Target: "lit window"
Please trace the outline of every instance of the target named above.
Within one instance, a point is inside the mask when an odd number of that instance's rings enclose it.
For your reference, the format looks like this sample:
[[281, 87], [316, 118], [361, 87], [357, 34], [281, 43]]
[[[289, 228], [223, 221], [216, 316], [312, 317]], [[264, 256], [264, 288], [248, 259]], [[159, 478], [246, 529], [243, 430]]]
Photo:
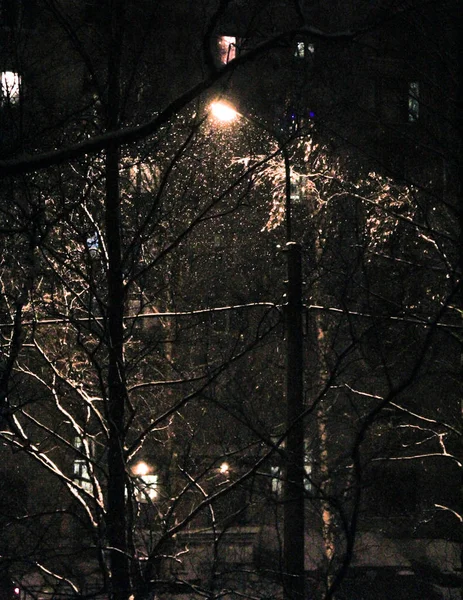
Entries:
[[313, 460], [312, 451], [308, 447], [307, 439], [304, 442], [304, 487], [305, 491], [310, 493], [313, 492], [313, 483], [312, 479], [313, 465]]
[[280, 466], [271, 466], [270, 468], [271, 486], [271, 490], [273, 494], [279, 498], [282, 497], [283, 491], [283, 477], [282, 470]]
[[134, 484], [134, 488], [135, 498], [137, 502], [142, 503], [147, 503], [155, 501], [158, 497], [158, 475], [141, 475], [136, 478]]
[[1, 73], [1, 92], [3, 99], [12, 103], [17, 103], [19, 100], [21, 79], [19, 74], [12, 71], [6, 71]]
[[158, 474], [151, 474], [152, 468], [145, 461], [141, 461], [132, 467], [132, 472], [135, 477], [134, 480], [134, 493], [136, 501], [140, 503], [147, 503], [155, 501], [158, 496]]
[[[271, 487], [271, 491], [277, 498], [281, 498], [283, 495], [283, 469], [279, 466], [270, 466]], [[313, 485], [311, 476], [312, 474], [312, 463], [310, 457], [306, 456], [305, 458], [304, 471], [304, 487], [305, 491], [311, 493], [313, 490]]]
[[298, 59], [307, 59], [314, 55], [315, 51], [315, 45], [312, 43], [308, 43], [304, 41], [297, 41], [294, 52], [294, 57]]
[[[312, 494], [314, 489], [312, 475], [313, 477], [313, 453], [309, 446], [309, 442], [306, 438], [304, 441], [304, 482], [303, 484], [305, 492]], [[284, 493], [284, 469], [282, 465], [272, 465], [270, 468], [271, 493], [277, 498], [282, 498]], [[284, 449], [285, 444], [281, 445]]]
[[299, 58], [300, 59], [304, 58], [305, 54], [305, 43], [302, 41], [298, 41], [296, 44], [295, 52], [294, 54], [295, 58]]
[[73, 464], [73, 479], [75, 483], [76, 483], [86, 491], [90, 493], [92, 492], [93, 488], [91, 480], [87, 461], [82, 459], [76, 459]]
[[96, 232], [90, 237], [86, 239], [86, 244], [91, 256], [95, 256], [98, 254], [100, 245], [98, 235]]
[[218, 39], [218, 43], [219, 59], [222, 64], [228, 64], [232, 60], [236, 58], [237, 52], [237, 41], [236, 37], [232, 36], [220, 36]]
[[408, 121], [413, 122], [417, 121], [419, 117], [419, 82], [409, 82], [408, 97]]
[[93, 486], [91, 477], [89, 461], [93, 454], [93, 440], [88, 441], [84, 441], [82, 437], [76, 436], [73, 444], [75, 449], [80, 453], [78, 458], [73, 461], [73, 481], [89, 493], [93, 493]]

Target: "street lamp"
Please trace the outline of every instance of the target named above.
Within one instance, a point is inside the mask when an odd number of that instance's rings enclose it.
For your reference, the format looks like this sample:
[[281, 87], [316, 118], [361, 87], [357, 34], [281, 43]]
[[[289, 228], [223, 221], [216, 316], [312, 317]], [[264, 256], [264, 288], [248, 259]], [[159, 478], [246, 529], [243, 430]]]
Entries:
[[305, 596], [305, 550], [304, 527], [304, 426], [302, 416], [304, 411], [303, 396], [303, 381], [302, 282], [301, 249], [299, 244], [292, 240], [291, 213], [291, 172], [287, 141], [260, 121], [243, 115], [234, 109], [233, 105], [223, 101], [214, 101], [209, 107], [211, 115], [220, 122], [227, 123], [242, 118], [263, 131], [276, 141], [284, 161], [285, 177], [285, 215], [286, 229], [287, 285], [287, 303], [285, 309], [286, 339], [287, 345], [286, 384], [286, 443], [284, 489], [284, 563], [285, 567], [284, 594], [286, 600], [303, 600]]
[[224, 123], [231, 122], [237, 120], [241, 115], [236, 111], [232, 105], [227, 102], [223, 101], [214, 101], [209, 105], [210, 114], [217, 120]]
[[139, 477], [143, 477], [151, 473], [151, 469], [147, 463], [143, 461], [140, 461], [132, 467], [132, 472], [135, 476]]
[[219, 472], [222, 474], [228, 474], [230, 469], [230, 467], [228, 463], [227, 462], [223, 462], [220, 466], [219, 468]]

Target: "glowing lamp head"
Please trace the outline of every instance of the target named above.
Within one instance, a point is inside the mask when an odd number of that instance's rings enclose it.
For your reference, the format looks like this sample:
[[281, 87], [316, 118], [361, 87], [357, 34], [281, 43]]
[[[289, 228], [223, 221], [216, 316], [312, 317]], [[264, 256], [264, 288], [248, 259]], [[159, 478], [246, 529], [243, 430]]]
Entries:
[[210, 114], [217, 120], [224, 123], [231, 122], [239, 118], [239, 113], [234, 109], [232, 105], [222, 101], [217, 101], [210, 104]]
[[140, 461], [135, 465], [133, 466], [132, 471], [135, 476], [141, 477], [145, 476], [149, 474], [151, 470], [148, 464], [142, 461]]
[[225, 474], [227, 474], [228, 473], [230, 468], [228, 463], [224, 462], [220, 465], [219, 469], [220, 473]]

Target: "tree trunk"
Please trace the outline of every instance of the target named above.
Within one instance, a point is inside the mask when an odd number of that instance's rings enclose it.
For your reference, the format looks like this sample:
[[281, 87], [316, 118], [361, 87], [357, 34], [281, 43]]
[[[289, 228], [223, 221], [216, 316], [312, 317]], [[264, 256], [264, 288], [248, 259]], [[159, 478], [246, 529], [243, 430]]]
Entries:
[[[327, 589], [329, 590], [333, 582], [332, 564], [336, 553], [336, 527], [335, 516], [329, 499], [331, 492], [330, 471], [329, 458], [330, 460], [328, 421], [325, 398], [322, 398], [317, 407], [316, 415], [318, 460], [314, 462], [319, 464], [313, 476], [319, 486], [320, 502], [321, 531], [323, 544], [323, 556], [327, 575], [326, 582]], [[329, 374], [329, 369], [327, 358], [329, 352], [328, 345], [328, 336], [329, 326], [324, 321], [323, 315], [316, 313], [314, 317], [314, 330], [313, 337], [315, 346], [317, 370], [313, 375], [313, 389], [321, 391], [325, 388]], [[320, 281], [314, 290], [314, 294], [318, 304], [324, 304], [324, 294], [322, 284]], [[314, 242], [314, 253], [317, 263], [322, 255], [321, 241], [319, 237]]]
[[123, 354], [123, 320], [124, 298], [121, 258], [119, 188], [119, 153], [117, 147], [107, 148], [106, 164], [106, 226], [108, 257], [107, 285], [108, 289], [107, 325], [108, 345], [107, 407], [109, 431], [108, 448], [108, 476], [107, 527], [112, 587], [112, 599], [121, 600], [127, 597], [129, 587], [129, 571], [127, 551], [126, 501], [125, 497], [126, 483], [126, 473], [124, 452], [126, 391]]
[[[107, 256], [107, 289], [108, 293], [107, 308], [107, 334], [108, 356], [107, 393], [107, 411], [109, 430], [108, 448], [107, 533], [111, 574], [110, 599], [115, 600], [126, 600], [130, 593], [130, 569], [129, 565], [126, 508], [126, 470], [124, 450], [125, 430], [125, 412], [127, 396], [124, 367], [124, 344], [123, 333], [124, 293], [121, 238], [121, 215], [119, 181], [120, 149], [115, 143], [109, 143], [106, 149], [106, 179], [105, 220]], [[120, 126], [120, 71], [123, 36], [123, 4], [122, 0], [114, 0], [111, 4], [111, 33], [108, 57], [107, 129], [112, 132]]]

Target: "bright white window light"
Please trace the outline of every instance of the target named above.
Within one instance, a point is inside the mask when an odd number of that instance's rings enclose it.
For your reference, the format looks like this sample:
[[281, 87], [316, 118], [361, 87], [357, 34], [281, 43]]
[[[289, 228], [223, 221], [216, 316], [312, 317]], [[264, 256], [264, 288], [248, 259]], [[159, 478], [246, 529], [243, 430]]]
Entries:
[[1, 89], [2, 97], [8, 100], [13, 103], [17, 103], [19, 99], [21, 78], [19, 74], [12, 71], [5, 71], [1, 73]]
[[297, 41], [294, 54], [295, 58], [297, 58], [301, 59], [305, 57], [305, 45], [304, 41]]
[[315, 52], [315, 45], [312, 43], [307, 43], [304, 41], [297, 41], [295, 46], [294, 53], [294, 57], [298, 59], [306, 59], [310, 57], [308, 56], [313, 56]]
[[271, 485], [271, 489], [272, 493], [278, 497], [281, 497], [283, 493], [283, 474], [282, 470], [280, 466], [271, 466], [270, 469]]

